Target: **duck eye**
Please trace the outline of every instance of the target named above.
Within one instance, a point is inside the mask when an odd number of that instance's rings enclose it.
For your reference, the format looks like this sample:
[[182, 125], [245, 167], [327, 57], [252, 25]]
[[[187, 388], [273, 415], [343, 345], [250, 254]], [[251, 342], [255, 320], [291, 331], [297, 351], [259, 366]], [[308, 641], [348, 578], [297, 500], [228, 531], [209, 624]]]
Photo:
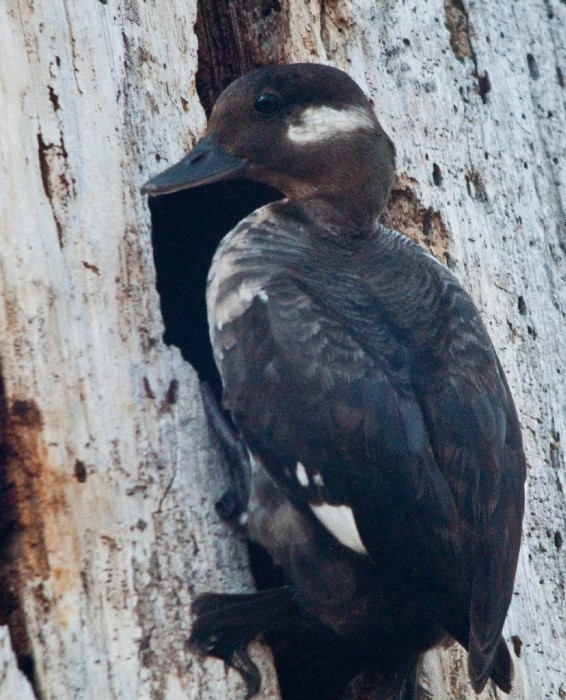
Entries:
[[259, 95], [254, 104], [254, 109], [262, 114], [272, 114], [279, 110], [282, 104], [282, 101], [279, 95], [270, 92], [266, 92]]

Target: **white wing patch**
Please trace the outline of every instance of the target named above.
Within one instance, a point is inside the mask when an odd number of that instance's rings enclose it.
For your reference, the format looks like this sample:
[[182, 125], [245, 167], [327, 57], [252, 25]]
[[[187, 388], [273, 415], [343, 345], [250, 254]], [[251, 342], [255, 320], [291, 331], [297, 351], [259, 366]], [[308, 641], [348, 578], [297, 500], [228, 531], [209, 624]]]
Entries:
[[305, 487], [309, 487], [309, 479], [308, 475], [304, 466], [301, 462], [297, 462], [296, 472], [296, 476], [298, 481], [301, 486]]
[[290, 141], [299, 144], [315, 143], [327, 140], [341, 134], [352, 132], [362, 129], [371, 129], [375, 128], [374, 120], [366, 110], [358, 107], [339, 109], [327, 106], [307, 107], [301, 114], [298, 122], [289, 126], [287, 136]]
[[212, 323], [216, 329], [221, 330], [224, 325], [231, 322], [236, 318], [243, 314], [251, 305], [256, 297], [264, 302], [268, 302], [268, 293], [260, 286], [261, 282], [252, 282], [244, 281], [230, 293], [226, 294], [222, 301], [216, 303], [212, 315]]
[[[271, 212], [270, 205], [265, 205], [248, 216], [226, 235], [219, 245], [213, 258], [208, 275], [206, 297], [209, 329], [212, 334], [245, 312], [251, 305], [256, 297], [265, 303], [269, 296], [263, 287], [269, 275], [256, 274], [244, 279], [239, 285], [229, 288], [232, 276], [246, 268], [242, 263], [249, 254], [248, 233], [269, 218]], [[228, 284], [229, 290], [224, 289]]]
[[324, 487], [324, 481], [322, 476], [319, 472], [315, 472], [313, 476], [313, 480], [315, 484], [316, 485], [320, 487]]
[[319, 520], [338, 541], [345, 546], [360, 554], [368, 554], [359, 534], [351, 508], [344, 505], [334, 506], [325, 503], [321, 505], [310, 504], [311, 509]]

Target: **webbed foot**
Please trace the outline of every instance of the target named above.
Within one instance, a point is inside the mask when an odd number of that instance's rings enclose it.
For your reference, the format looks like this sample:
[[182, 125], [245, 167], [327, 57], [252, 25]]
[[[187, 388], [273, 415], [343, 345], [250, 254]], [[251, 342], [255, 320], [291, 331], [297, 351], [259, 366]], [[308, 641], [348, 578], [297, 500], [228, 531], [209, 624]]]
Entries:
[[235, 595], [206, 593], [197, 597], [192, 606], [192, 611], [195, 618], [189, 642], [194, 651], [202, 655], [210, 655], [221, 659], [241, 674], [247, 689], [246, 700], [258, 694], [261, 684], [261, 675], [257, 667], [250, 657], [247, 650], [248, 644], [259, 634], [282, 624], [288, 624], [297, 613], [297, 607], [290, 589], [286, 587], [250, 594]]

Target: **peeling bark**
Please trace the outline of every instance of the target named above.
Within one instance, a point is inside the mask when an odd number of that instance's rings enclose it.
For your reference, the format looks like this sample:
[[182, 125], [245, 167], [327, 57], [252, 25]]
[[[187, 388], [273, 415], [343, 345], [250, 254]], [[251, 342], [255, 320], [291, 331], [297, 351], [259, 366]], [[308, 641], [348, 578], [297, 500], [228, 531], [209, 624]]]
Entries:
[[420, 198], [418, 182], [407, 175], [401, 175], [396, 178], [392, 190], [390, 199], [381, 221], [385, 226], [402, 232], [425, 247], [430, 253], [444, 263], [449, 264], [449, 234], [439, 212], [429, 207], [424, 206]]
[[[518, 669], [513, 700], [566, 697], [565, 498], [566, 469], [561, 441], [565, 432], [566, 206], [565, 47], [566, 6], [559, 0], [521, 1], [506, 5], [464, 0], [430, 0], [426, 3], [355, 0], [255, 0], [244, 4], [198, 1], [179, 0], [159, 6], [139, 1], [76, 3], [10, 0], [0, 6], [0, 171], [3, 183], [0, 201], [0, 375], [0, 625], [0, 676], [0, 698], [239, 698], [243, 685], [218, 662], [198, 660], [187, 649], [191, 599], [204, 590], [247, 591], [252, 585], [245, 547], [214, 515], [214, 501], [222, 494], [226, 478], [204, 422], [195, 374], [176, 348], [164, 344], [147, 209], [138, 185], [189, 147], [205, 126], [205, 113], [226, 83], [254, 66], [299, 60], [329, 62], [349, 72], [367, 92], [397, 148], [399, 173], [384, 222], [415, 238], [454, 270], [479, 304], [509, 378], [523, 425], [529, 468], [528, 505], [523, 546], [514, 599], [505, 630]], [[471, 698], [464, 653], [454, 647], [428, 654], [420, 683], [434, 699]], [[264, 679], [264, 699], [279, 697], [269, 653], [258, 644]], [[242, 207], [270, 194], [245, 187], [217, 192], [221, 204], [237, 192]], [[202, 330], [187, 342], [203, 343]], [[497, 697], [491, 688], [481, 698]]]

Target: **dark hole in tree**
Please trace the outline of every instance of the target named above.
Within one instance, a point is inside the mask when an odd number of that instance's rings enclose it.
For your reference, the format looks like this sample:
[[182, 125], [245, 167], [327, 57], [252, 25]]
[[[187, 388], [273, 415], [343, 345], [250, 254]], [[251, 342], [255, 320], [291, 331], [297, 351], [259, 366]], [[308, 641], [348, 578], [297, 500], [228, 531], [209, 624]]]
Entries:
[[223, 236], [253, 210], [267, 203], [282, 198], [278, 191], [258, 183], [242, 180], [234, 180], [188, 190], [149, 200], [152, 222], [152, 242], [158, 289], [165, 328], [164, 338], [165, 344], [178, 346], [183, 356], [196, 370], [201, 378], [211, 383], [217, 396], [220, 396], [220, 381], [213, 359], [208, 331], [205, 296], [207, 276], [214, 252]]

